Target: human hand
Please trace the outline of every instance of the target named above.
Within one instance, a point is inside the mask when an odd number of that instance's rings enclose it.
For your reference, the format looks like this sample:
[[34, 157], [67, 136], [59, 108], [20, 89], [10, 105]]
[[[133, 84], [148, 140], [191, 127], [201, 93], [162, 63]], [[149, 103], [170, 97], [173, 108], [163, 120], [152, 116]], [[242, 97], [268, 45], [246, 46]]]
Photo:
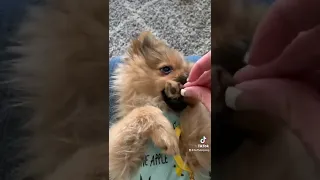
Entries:
[[181, 90], [181, 95], [185, 97], [188, 97], [195, 98], [201, 101], [207, 109], [211, 112], [211, 51], [205, 55], [198, 61], [196, 62], [191, 70], [188, 80], [188, 82], [184, 85], [184, 89]]
[[307, 147], [320, 159], [320, 144], [318, 139], [320, 136], [320, 96], [319, 92], [320, 88], [320, 25], [320, 1], [316, 0], [279, 0], [274, 3], [265, 19], [261, 24], [253, 40], [252, 47], [249, 58], [249, 65], [236, 73], [235, 78], [238, 84], [235, 88], [228, 88], [226, 92], [226, 102], [229, 107], [239, 110], [260, 110], [268, 112], [281, 118], [296, 132]]

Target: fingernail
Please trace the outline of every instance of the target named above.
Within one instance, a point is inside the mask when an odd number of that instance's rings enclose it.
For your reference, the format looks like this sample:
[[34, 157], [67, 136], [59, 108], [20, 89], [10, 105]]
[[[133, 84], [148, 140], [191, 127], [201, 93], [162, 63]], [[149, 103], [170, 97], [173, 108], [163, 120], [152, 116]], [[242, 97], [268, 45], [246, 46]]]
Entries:
[[189, 78], [187, 78], [187, 83], [189, 80]]
[[180, 94], [182, 95], [180, 96], [185, 96], [186, 89], [185, 91], [185, 89], [181, 89]]
[[236, 100], [238, 96], [242, 93], [242, 91], [234, 87], [228, 87], [225, 93], [225, 102], [227, 106], [235, 110], [236, 110]]

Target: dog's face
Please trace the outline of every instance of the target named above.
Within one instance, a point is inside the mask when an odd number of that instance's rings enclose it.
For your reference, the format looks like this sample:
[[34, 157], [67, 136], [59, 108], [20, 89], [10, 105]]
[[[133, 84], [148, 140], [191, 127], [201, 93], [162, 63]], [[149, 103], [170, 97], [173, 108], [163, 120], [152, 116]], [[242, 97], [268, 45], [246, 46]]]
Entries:
[[128, 53], [128, 57], [125, 59], [127, 80], [129, 79], [128, 83], [134, 91], [138, 94], [143, 94], [154, 97], [160, 96], [165, 88], [168, 81], [174, 81], [178, 82], [182, 85], [185, 83], [191, 68], [192, 64], [185, 61], [182, 54], [177, 51], [173, 49], [168, 47], [165, 43], [157, 39], [149, 32], [144, 32], [136, 39], [132, 43]]

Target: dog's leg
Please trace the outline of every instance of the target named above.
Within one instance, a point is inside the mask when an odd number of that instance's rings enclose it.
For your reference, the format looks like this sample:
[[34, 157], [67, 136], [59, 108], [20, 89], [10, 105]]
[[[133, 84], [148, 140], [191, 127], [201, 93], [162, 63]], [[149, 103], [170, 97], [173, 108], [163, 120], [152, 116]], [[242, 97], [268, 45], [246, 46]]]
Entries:
[[153, 106], [144, 106], [135, 109], [132, 111], [125, 117], [112, 126], [109, 133], [109, 167], [110, 179], [120, 180], [129, 180], [130, 178], [135, 172], [142, 162], [144, 154], [146, 150], [147, 139], [151, 138], [156, 146], [165, 150], [167, 154], [173, 155], [179, 152], [178, 144], [178, 140], [172, 125], [162, 113], [160, 109]]

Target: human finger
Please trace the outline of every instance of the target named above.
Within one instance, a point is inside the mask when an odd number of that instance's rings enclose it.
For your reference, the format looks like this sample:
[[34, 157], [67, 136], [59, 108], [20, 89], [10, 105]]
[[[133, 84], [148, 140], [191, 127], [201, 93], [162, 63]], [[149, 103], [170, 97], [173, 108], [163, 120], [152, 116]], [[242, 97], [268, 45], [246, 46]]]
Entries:
[[271, 62], [257, 67], [249, 66], [239, 71], [235, 74], [235, 78], [238, 82], [242, 82], [247, 80], [263, 78], [270, 77], [275, 77], [292, 76], [320, 70], [320, 46], [319, 42], [320, 36], [320, 25], [306, 32], [302, 33], [289, 45], [284, 49], [281, 55]]
[[189, 82], [184, 85], [184, 87], [197, 86], [201, 86], [209, 88], [211, 88], [211, 70], [204, 72], [197, 80], [193, 82]]
[[320, 108], [320, 103], [318, 91], [303, 83], [289, 80], [279, 79], [266, 79], [264, 80], [256, 80], [245, 82], [234, 87], [228, 88], [226, 92], [226, 104], [230, 107], [237, 110], [257, 110], [266, 112], [280, 118], [285, 121], [292, 130], [297, 133], [297, 134], [312, 155], [316, 155], [320, 160], [320, 144], [318, 140], [320, 134], [319, 130], [320, 126], [319, 116]]
[[205, 55], [204, 55], [200, 60], [196, 62], [192, 68], [188, 78], [188, 82], [192, 82], [196, 80], [206, 71], [210, 70], [211, 68], [211, 51], [210, 51]]
[[294, 38], [296, 38], [299, 33], [311, 29], [320, 23], [320, 1], [316, 0], [279, 0], [274, 2], [270, 9], [265, 18], [257, 29], [256, 33], [253, 39], [250, 51], [248, 60], [250, 65], [257, 66], [269, 62], [275, 59], [280, 55], [287, 45], [291, 43]]
[[181, 90], [181, 95], [185, 97], [191, 97], [197, 99], [202, 102], [207, 109], [211, 112], [211, 93], [210, 89], [204, 87], [198, 86], [191, 86], [193, 87], [188, 87]]

